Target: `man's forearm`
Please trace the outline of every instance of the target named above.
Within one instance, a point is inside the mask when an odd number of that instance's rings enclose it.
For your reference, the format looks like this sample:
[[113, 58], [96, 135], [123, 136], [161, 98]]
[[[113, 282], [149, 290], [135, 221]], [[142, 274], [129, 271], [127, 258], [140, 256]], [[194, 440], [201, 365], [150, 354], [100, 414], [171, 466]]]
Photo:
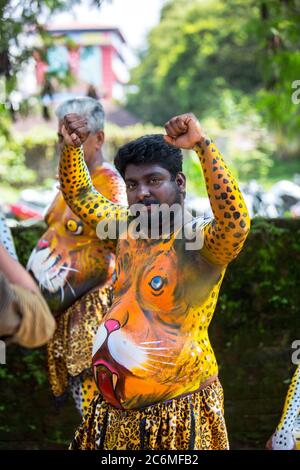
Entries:
[[83, 149], [82, 147], [65, 146], [62, 151], [59, 168], [60, 187], [64, 197], [68, 205], [77, 216], [81, 218], [83, 222], [95, 227], [97, 223], [109, 217], [119, 219], [127, 217], [127, 207], [111, 202], [94, 188], [87, 166], [84, 160]]
[[25, 347], [37, 347], [47, 342], [53, 334], [55, 329], [55, 321], [45, 301], [39, 292], [33, 292], [19, 285], [11, 284], [0, 271], [0, 337], [4, 339], [8, 342], [15, 342]]
[[239, 189], [237, 182], [225, 163], [222, 156], [215, 145], [208, 139], [204, 139], [194, 147], [199, 157], [204, 175], [206, 187], [211, 206], [214, 216], [212, 223], [207, 226], [205, 236], [205, 248], [210, 257], [216, 262], [222, 264], [226, 264], [236, 257], [242, 247], [250, 228], [250, 221], [248, 211], [243, 197]]
[[0, 244], [0, 270], [6, 277], [10, 283], [18, 285], [26, 289], [39, 293], [39, 288], [30, 275], [21, 264], [11, 257], [4, 247]]

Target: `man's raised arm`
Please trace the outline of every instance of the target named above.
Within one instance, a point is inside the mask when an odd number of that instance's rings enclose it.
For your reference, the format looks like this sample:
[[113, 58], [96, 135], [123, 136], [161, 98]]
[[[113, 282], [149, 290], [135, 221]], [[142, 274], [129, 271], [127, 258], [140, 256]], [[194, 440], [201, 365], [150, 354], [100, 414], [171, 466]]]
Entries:
[[87, 123], [85, 118], [75, 114], [67, 114], [64, 119], [64, 124], [62, 130], [62, 134], [64, 138], [64, 146], [60, 156], [59, 173], [60, 188], [68, 205], [79, 218], [84, 222], [94, 227], [101, 221], [107, 219], [126, 220], [128, 215], [128, 207], [111, 202], [95, 189], [91, 180], [87, 166], [84, 160], [83, 148], [82, 145], [88, 137], [89, 132], [87, 128]]
[[190, 149], [194, 148], [198, 155], [203, 169], [207, 191], [214, 217], [212, 221], [204, 227], [204, 245], [201, 251], [202, 255], [215, 264], [226, 265], [236, 257], [241, 250], [250, 228], [250, 221], [248, 211], [243, 197], [233, 176], [227, 167], [220, 153], [214, 144], [203, 133], [199, 123], [193, 114], [184, 114], [171, 119], [165, 126], [167, 134], [164, 139], [172, 145], [182, 148]]

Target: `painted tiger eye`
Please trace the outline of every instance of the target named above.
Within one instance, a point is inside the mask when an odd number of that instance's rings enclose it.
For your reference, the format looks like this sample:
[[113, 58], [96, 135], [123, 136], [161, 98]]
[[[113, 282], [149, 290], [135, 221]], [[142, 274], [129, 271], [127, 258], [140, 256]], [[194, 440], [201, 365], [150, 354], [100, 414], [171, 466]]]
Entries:
[[83, 230], [83, 226], [81, 222], [77, 222], [73, 219], [69, 219], [66, 225], [68, 230], [74, 234], [77, 235], [81, 234]]
[[162, 287], [164, 283], [164, 281], [162, 277], [160, 276], [157, 276], [153, 277], [149, 284], [154, 290], [160, 290]]

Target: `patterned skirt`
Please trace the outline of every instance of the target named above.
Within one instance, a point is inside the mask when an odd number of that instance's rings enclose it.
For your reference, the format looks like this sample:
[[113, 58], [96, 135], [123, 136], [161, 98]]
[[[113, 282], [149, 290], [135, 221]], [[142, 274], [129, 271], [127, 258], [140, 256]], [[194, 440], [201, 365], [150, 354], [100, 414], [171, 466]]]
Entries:
[[75, 378], [84, 378], [92, 375], [91, 363], [93, 342], [96, 333], [100, 323], [107, 310], [110, 306], [112, 301], [112, 289], [110, 285], [105, 286], [88, 293], [78, 300], [61, 315], [57, 321], [57, 327], [54, 335], [47, 345], [49, 379], [52, 391], [55, 397], [61, 397]]
[[120, 410], [109, 405], [99, 394], [91, 403], [82, 423], [78, 429], [70, 446], [70, 450], [227, 450], [229, 447], [226, 427], [224, 418], [223, 397], [223, 390], [218, 378], [201, 390], [185, 396], [137, 410]]

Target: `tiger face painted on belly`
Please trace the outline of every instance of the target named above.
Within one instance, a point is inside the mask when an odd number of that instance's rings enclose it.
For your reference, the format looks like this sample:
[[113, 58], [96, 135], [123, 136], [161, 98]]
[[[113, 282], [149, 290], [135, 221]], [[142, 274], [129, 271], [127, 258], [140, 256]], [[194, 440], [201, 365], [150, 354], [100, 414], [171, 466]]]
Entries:
[[198, 389], [201, 384], [217, 373], [217, 366], [208, 336], [207, 331], [217, 300], [218, 293], [225, 269], [209, 263], [198, 253], [185, 251], [185, 240], [136, 240], [128, 239], [119, 241], [114, 284], [115, 294], [112, 306], [99, 328], [95, 338], [93, 352], [93, 367], [95, 379], [99, 389], [106, 400], [117, 408], [139, 408], [175, 397]]

